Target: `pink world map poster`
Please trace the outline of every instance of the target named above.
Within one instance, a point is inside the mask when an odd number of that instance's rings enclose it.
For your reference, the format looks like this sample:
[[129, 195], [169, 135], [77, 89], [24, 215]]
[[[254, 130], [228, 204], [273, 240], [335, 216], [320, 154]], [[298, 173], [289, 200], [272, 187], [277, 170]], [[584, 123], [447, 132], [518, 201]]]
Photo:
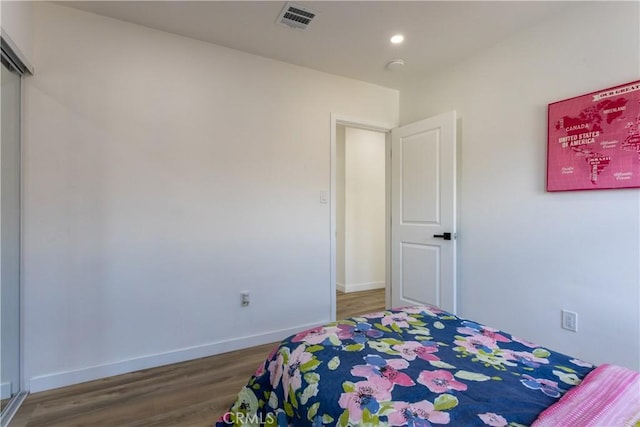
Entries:
[[640, 80], [550, 104], [548, 105], [547, 191], [561, 191], [622, 188], [640, 188]]

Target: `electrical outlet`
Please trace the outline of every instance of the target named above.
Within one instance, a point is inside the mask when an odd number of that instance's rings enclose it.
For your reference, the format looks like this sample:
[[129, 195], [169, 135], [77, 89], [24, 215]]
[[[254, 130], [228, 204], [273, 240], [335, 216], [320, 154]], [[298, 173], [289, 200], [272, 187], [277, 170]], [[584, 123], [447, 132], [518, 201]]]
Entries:
[[562, 310], [561, 325], [562, 328], [570, 331], [577, 332], [577, 316], [578, 316], [576, 312], [566, 310]]
[[245, 291], [241, 292], [241, 305], [244, 307], [249, 306], [250, 300], [250, 296], [249, 291]]

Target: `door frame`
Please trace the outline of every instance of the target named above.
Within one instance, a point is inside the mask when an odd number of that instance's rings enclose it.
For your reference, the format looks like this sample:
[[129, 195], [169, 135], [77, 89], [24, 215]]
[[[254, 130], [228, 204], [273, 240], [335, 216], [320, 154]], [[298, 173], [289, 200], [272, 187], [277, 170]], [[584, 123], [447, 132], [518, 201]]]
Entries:
[[336, 208], [337, 166], [336, 129], [338, 125], [384, 133], [385, 137], [385, 255], [385, 304], [387, 308], [390, 303], [391, 263], [391, 255], [390, 248], [391, 240], [390, 236], [391, 230], [390, 218], [391, 212], [391, 131], [396, 125], [371, 121], [339, 114], [331, 113], [330, 118], [330, 216], [330, 314], [330, 321], [336, 321], [336, 286], [337, 274], [336, 269], [337, 257], [337, 213]]

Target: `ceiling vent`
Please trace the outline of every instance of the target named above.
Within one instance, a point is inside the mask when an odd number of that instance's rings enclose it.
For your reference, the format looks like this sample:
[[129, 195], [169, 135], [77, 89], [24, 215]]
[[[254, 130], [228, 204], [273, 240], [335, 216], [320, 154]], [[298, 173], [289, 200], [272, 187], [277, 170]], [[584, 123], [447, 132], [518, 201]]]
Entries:
[[315, 10], [296, 4], [288, 2], [286, 3], [277, 20], [278, 24], [292, 28], [303, 30], [306, 30], [317, 15]]

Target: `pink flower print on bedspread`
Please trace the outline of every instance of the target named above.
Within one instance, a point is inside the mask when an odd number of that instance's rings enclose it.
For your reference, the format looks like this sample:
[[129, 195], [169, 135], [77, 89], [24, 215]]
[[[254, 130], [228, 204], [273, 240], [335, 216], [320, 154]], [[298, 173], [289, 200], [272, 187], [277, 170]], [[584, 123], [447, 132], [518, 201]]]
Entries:
[[271, 386], [275, 389], [279, 384], [282, 378], [284, 367], [284, 358], [281, 352], [279, 352], [277, 357], [269, 363], [268, 369], [270, 376], [269, 378]]
[[470, 335], [465, 337], [455, 337], [457, 338], [454, 343], [465, 349], [468, 353], [477, 354], [481, 351], [485, 353], [490, 354], [495, 350], [499, 350], [496, 341], [492, 338], [481, 335]]
[[532, 368], [536, 368], [543, 364], [548, 364], [549, 360], [543, 357], [539, 357], [532, 353], [528, 352], [521, 351], [503, 350], [503, 358], [506, 360], [514, 360], [523, 365]]
[[396, 313], [392, 313], [388, 314], [382, 318], [381, 323], [382, 325], [387, 326], [395, 325], [399, 328], [409, 328], [410, 326], [409, 322], [417, 320], [415, 318], [411, 317], [405, 312], [400, 312]]
[[369, 381], [380, 385], [390, 390], [396, 385], [404, 386], [406, 387], [415, 385], [414, 381], [406, 374], [398, 370], [408, 368], [409, 364], [405, 359], [385, 359], [377, 355], [368, 355], [363, 358], [368, 365], [359, 365], [355, 366], [350, 370], [353, 376], [365, 377]]
[[521, 344], [527, 347], [531, 348], [535, 348], [539, 347], [539, 345], [535, 343], [518, 337], [512, 336], [512, 340]]
[[477, 323], [469, 321], [462, 321], [463, 327], [456, 328], [458, 332], [465, 335], [484, 336], [490, 339], [495, 343], [500, 342], [506, 343], [512, 341], [502, 334], [501, 334], [499, 330], [481, 325]]
[[338, 402], [340, 407], [349, 411], [349, 421], [356, 424], [362, 422], [362, 413], [366, 408], [370, 414], [376, 414], [380, 409], [380, 402], [390, 401], [391, 397], [390, 391], [383, 385], [369, 381], [361, 381], [355, 384], [349, 383], [342, 384], [346, 392], [341, 394]]
[[290, 340], [293, 342], [305, 342], [312, 345], [324, 344], [335, 345], [340, 345], [340, 342], [338, 338], [339, 329], [334, 326], [320, 326], [299, 333]]
[[437, 370], [435, 371], [422, 371], [419, 376], [418, 381], [419, 383], [424, 385], [431, 391], [435, 393], [444, 393], [450, 390], [464, 391], [467, 390], [467, 385], [461, 382], [457, 381], [449, 371], [441, 370]]
[[445, 311], [437, 307], [433, 306], [410, 306], [412, 307], [407, 307], [402, 310], [409, 314], [427, 315], [431, 317], [436, 317], [441, 314], [446, 313]]
[[294, 392], [301, 388], [302, 382], [302, 374], [300, 367], [313, 359], [313, 355], [305, 351], [306, 346], [303, 344], [297, 347], [289, 357], [289, 361], [284, 370], [282, 379], [284, 390]]
[[378, 312], [374, 312], [359, 316], [360, 317], [367, 319], [375, 319], [382, 318], [391, 314], [391, 312], [389, 311], [382, 311]]
[[525, 374], [521, 380], [520, 380], [523, 385], [530, 389], [539, 390], [548, 396], [556, 398], [560, 396], [566, 390], [563, 390], [558, 387], [558, 383], [550, 380], [539, 378], [534, 378], [530, 376]]
[[427, 361], [437, 361], [441, 359], [434, 355], [438, 350], [437, 344], [434, 342], [426, 341], [422, 342], [412, 341], [408, 341], [401, 344], [393, 345], [391, 349], [398, 351], [403, 358], [409, 361], [413, 361], [417, 358]]
[[483, 421], [485, 425], [488, 425], [492, 427], [504, 427], [508, 426], [507, 420], [503, 417], [494, 413], [486, 413], [482, 414], [478, 414], [478, 417]]
[[426, 400], [414, 403], [396, 402], [393, 405], [394, 411], [388, 415], [388, 421], [390, 426], [401, 426], [424, 427], [429, 427], [433, 424], [448, 424], [450, 420], [449, 414], [445, 412], [435, 410], [433, 404]]
[[383, 332], [373, 328], [369, 323], [361, 322], [353, 326], [346, 324], [339, 324], [338, 327], [339, 330], [338, 335], [338, 339], [343, 340], [351, 339], [357, 343], [365, 343], [368, 339], [373, 338], [379, 338], [383, 336]]

